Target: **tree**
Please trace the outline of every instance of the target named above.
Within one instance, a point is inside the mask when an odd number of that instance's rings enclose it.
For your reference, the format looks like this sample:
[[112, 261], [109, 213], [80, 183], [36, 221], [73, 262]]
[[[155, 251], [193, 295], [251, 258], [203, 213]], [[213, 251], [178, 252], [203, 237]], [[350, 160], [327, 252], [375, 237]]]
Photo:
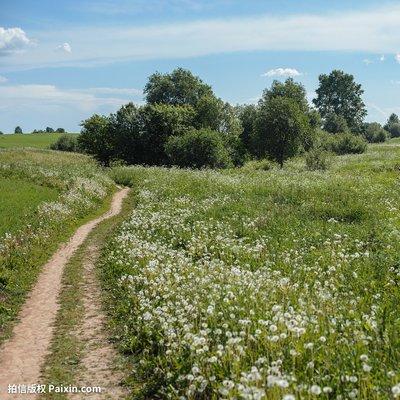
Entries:
[[365, 123], [363, 129], [363, 135], [366, 140], [371, 143], [376, 143], [385, 142], [387, 138], [387, 133], [378, 122], [373, 122], [371, 123]]
[[23, 132], [21, 127], [19, 126], [17, 126], [14, 131], [15, 134], [22, 134]]
[[63, 128], [57, 128], [56, 131], [58, 133], [65, 133], [65, 129]]
[[3, 135], [4, 134], [1, 130], [0, 133], [0, 135]]
[[63, 134], [55, 142], [50, 145], [50, 149], [54, 150], [70, 152], [77, 152], [79, 151], [78, 140], [77, 135], [69, 134]]
[[307, 114], [302, 111], [299, 105], [295, 100], [285, 97], [276, 97], [261, 105], [259, 114], [256, 121], [255, 138], [257, 145], [257, 150], [259, 157], [268, 156], [279, 163], [282, 168], [285, 160], [297, 154], [302, 144], [312, 132]]
[[177, 68], [169, 74], [162, 74], [158, 72], [150, 76], [144, 90], [147, 102], [151, 104], [155, 104], [160, 103], [174, 105], [188, 105], [195, 106], [202, 97], [208, 95], [213, 95], [211, 87], [203, 82], [200, 78], [195, 76], [188, 70], [181, 68]]
[[400, 137], [400, 123], [392, 123], [389, 128], [389, 132], [392, 138]]
[[392, 113], [389, 117], [387, 122], [384, 126], [384, 129], [388, 131], [390, 131], [390, 127], [394, 124], [396, 124], [400, 123], [400, 121], [398, 115], [394, 113]]
[[364, 103], [361, 96], [364, 92], [361, 86], [354, 81], [353, 75], [345, 73], [339, 70], [334, 70], [328, 75], [322, 73], [319, 77], [319, 86], [316, 91], [317, 97], [312, 101], [318, 109], [322, 117], [324, 118], [333, 113], [343, 117], [351, 131], [358, 132], [367, 113]]
[[92, 155], [100, 162], [107, 165], [113, 157], [114, 153], [114, 148], [113, 137], [111, 136], [110, 123], [110, 118], [105, 116], [95, 114], [81, 123], [82, 128], [81, 133], [78, 138], [78, 144], [82, 151]]
[[54, 129], [50, 127], [46, 127], [45, 132], [48, 133], [54, 133]]
[[336, 134], [337, 133], [348, 132], [349, 130], [346, 119], [342, 116], [334, 113], [331, 113], [327, 114], [324, 120], [324, 124], [323, 126], [324, 130], [330, 133]]
[[263, 104], [274, 98], [281, 97], [289, 98], [296, 102], [301, 110], [306, 113], [310, 112], [309, 111], [309, 106], [306, 95], [306, 91], [303, 85], [294, 81], [293, 78], [289, 78], [284, 82], [274, 80], [270, 88], [265, 89], [262, 96], [260, 103]]

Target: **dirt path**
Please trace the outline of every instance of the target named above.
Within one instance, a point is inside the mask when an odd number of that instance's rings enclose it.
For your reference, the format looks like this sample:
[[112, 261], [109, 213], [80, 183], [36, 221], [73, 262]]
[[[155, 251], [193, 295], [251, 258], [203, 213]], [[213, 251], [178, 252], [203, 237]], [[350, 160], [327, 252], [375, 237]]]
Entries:
[[123, 377], [115, 368], [117, 358], [117, 354], [113, 346], [109, 343], [106, 328], [106, 319], [102, 310], [101, 297], [101, 291], [95, 270], [95, 265], [99, 255], [99, 247], [95, 244], [90, 244], [86, 251], [83, 264], [84, 271], [83, 276], [83, 284], [85, 289], [83, 301], [84, 311], [83, 323], [79, 328], [77, 335], [84, 344], [82, 364], [83, 369], [74, 385], [80, 387], [85, 387], [96, 386], [101, 388], [101, 393], [81, 394], [70, 394], [70, 398], [76, 400], [89, 398], [98, 400], [109, 399], [114, 400], [125, 399], [128, 393], [120, 384]]
[[26, 385], [39, 384], [40, 371], [49, 347], [53, 332], [53, 326], [58, 308], [57, 300], [61, 287], [61, 280], [64, 267], [75, 251], [84, 241], [93, 228], [102, 221], [116, 215], [120, 212], [123, 200], [130, 189], [122, 189], [113, 196], [110, 210], [98, 218], [93, 220], [78, 228], [67, 244], [63, 245], [44, 266], [36, 284], [25, 303], [19, 315], [19, 321], [14, 328], [12, 337], [1, 346], [0, 351], [0, 400], [15, 399], [32, 399], [37, 397], [33, 394], [8, 394], [8, 385]]

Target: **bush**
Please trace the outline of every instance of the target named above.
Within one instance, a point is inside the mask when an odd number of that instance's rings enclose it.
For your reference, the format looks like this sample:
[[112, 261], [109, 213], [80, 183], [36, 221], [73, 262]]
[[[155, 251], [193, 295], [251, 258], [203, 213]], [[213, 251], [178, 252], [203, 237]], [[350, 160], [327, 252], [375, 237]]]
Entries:
[[395, 138], [400, 137], [400, 123], [394, 123], [390, 125], [388, 129], [389, 129], [389, 132], [392, 138]]
[[22, 134], [23, 132], [21, 127], [19, 126], [17, 126], [14, 131], [15, 134]]
[[306, 164], [306, 168], [311, 171], [318, 170], [324, 170], [328, 169], [331, 163], [331, 153], [323, 149], [319, 148], [315, 148], [306, 153], [305, 160]]
[[363, 135], [368, 142], [373, 143], [378, 143], [386, 141], [387, 137], [387, 133], [382, 127], [379, 123], [375, 122], [371, 123], [369, 123], [365, 124], [364, 129]]
[[54, 150], [72, 152], [79, 152], [78, 139], [77, 135], [68, 134], [64, 134], [58, 138], [56, 142], [55, 142], [50, 145], [50, 149]]
[[273, 169], [275, 164], [271, 161], [267, 159], [261, 159], [259, 160], [252, 160], [245, 163], [242, 168], [243, 171], [268, 171], [272, 169]]
[[350, 154], [359, 154], [364, 153], [367, 147], [367, 143], [363, 137], [354, 135], [350, 133], [339, 133], [341, 134], [331, 135], [327, 134], [324, 139], [322, 145], [325, 150], [330, 151], [334, 153], [339, 155]]
[[168, 139], [165, 148], [166, 153], [171, 163], [180, 167], [199, 168], [207, 167], [210, 168], [223, 168], [232, 166], [232, 161], [229, 156], [227, 149], [224, 146], [224, 142], [220, 133], [210, 130], [203, 129], [201, 130], [192, 130], [180, 136], [173, 136]]
[[348, 132], [349, 130], [346, 120], [343, 116], [335, 114], [336, 113], [331, 113], [326, 116], [324, 123], [324, 128], [327, 132], [336, 134], [339, 133]]

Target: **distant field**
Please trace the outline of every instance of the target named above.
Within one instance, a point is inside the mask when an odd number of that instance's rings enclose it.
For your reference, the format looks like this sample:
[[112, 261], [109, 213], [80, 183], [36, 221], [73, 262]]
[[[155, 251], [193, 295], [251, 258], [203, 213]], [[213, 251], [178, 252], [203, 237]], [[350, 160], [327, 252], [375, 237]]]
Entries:
[[41, 133], [37, 134], [12, 134], [0, 135], [0, 148], [26, 147], [39, 148], [47, 148], [59, 138], [63, 134], [59, 133]]
[[59, 191], [55, 189], [38, 185], [17, 179], [0, 178], [0, 190], [1, 194], [0, 211], [0, 238], [7, 232], [12, 233], [25, 226], [27, 220], [41, 202], [46, 201], [52, 201], [57, 198]]

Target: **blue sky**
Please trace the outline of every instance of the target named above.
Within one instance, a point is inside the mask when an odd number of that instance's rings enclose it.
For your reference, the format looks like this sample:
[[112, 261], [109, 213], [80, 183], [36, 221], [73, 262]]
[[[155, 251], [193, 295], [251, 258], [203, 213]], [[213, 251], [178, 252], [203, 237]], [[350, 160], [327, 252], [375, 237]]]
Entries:
[[368, 120], [385, 121], [390, 113], [400, 111], [400, 2], [338, 0], [331, 2], [320, 0], [241, 1], [235, 0], [109, 0], [53, 1], [1, 0], [0, 13], [0, 131], [9, 132], [18, 124], [26, 131], [52, 126], [78, 131], [80, 122], [92, 114], [113, 112], [130, 100], [139, 103], [144, 100], [141, 92], [149, 75], [155, 71], [167, 72], [178, 66], [188, 68], [212, 85], [217, 95], [233, 104], [255, 102], [265, 88], [275, 79], [284, 79], [290, 75], [305, 85], [310, 100], [314, 95], [320, 73], [328, 73], [336, 67], [352, 73], [365, 90], [364, 100], [368, 108]]

